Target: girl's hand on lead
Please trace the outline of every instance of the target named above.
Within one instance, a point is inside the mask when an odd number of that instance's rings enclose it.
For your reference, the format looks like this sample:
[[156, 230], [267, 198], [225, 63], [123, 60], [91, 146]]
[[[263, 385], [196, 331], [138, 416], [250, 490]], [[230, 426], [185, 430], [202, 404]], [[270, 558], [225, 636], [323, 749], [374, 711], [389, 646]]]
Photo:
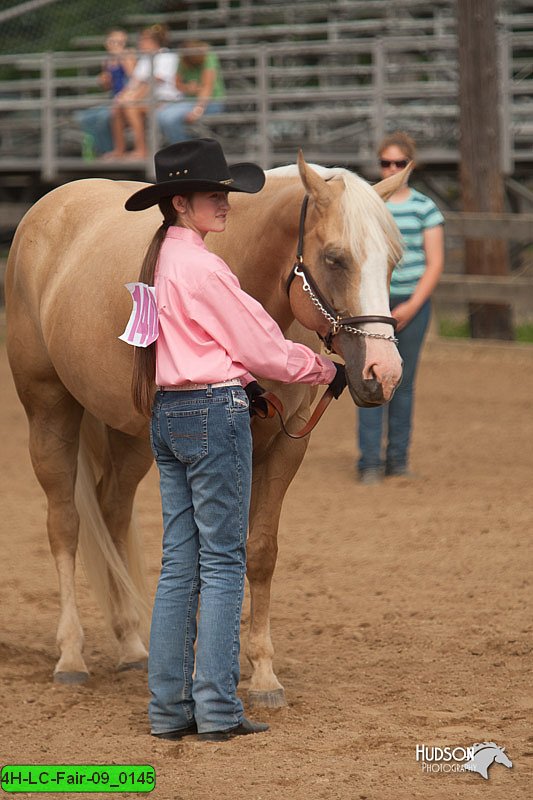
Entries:
[[249, 400], [249, 412], [251, 417], [257, 414], [257, 408], [260, 408], [262, 413], [261, 416], [267, 416], [268, 408], [264, 399], [260, 399], [266, 390], [256, 381], [250, 381], [244, 388]]
[[347, 384], [345, 366], [339, 363], [333, 362], [336, 369], [336, 374], [335, 376], [329, 385], [335, 399], [338, 399]]

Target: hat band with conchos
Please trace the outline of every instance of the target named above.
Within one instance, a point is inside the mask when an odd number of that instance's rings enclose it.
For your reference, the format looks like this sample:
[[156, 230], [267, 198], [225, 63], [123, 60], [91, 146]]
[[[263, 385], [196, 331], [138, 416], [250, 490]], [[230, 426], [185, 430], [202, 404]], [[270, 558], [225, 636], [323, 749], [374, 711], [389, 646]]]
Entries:
[[255, 193], [261, 190], [265, 182], [265, 175], [262, 169], [254, 163], [244, 162], [228, 166], [220, 144], [216, 140], [204, 138], [184, 141], [170, 145], [156, 153], [154, 159], [157, 182], [134, 193], [125, 203], [125, 208], [130, 211], [143, 210], [155, 205], [163, 198], [198, 191], [210, 191], [217, 190]]

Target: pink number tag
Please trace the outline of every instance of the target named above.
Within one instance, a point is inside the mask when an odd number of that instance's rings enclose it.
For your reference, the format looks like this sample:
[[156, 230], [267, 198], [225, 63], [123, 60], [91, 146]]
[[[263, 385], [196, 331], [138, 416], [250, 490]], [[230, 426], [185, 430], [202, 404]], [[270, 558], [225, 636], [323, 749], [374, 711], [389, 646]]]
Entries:
[[132, 296], [133, 308], [124, 333], [118, 338], [133, 346], [142, 347], [147, 347], [157, 339], [159, 333], [158, 320], [158, 312], [155, 292], [155, 288], [141, 282], [124, 284]]

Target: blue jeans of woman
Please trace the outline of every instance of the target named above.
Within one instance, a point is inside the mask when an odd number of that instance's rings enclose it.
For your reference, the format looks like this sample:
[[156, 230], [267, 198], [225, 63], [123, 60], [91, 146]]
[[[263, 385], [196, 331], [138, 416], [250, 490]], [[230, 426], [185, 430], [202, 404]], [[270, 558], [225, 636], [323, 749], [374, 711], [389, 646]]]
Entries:
[[113, 150], [114, 146], [111, 125], [111, 106], [97, 106], [81, 110], [76, 113], [75, 117], [82, 130], [92, 138], [94, 149], [96, 154], [102, 154]]
[[[165, 141], [169, 144], [193, 138], [189, 125], [186, 121], [186, 117], [195, 107], [198, 103], [197, 99], [189, 100], [188, 99], [164, 104], [157, 112], [157, 121]], [[211, 114], [218, 113], [224, 109], [224, 104], [220, 101], [212, 100], [207, 104], [202, 118]]]
[[197, 390], [156, 393], [151, 423], [151, 441], [159, 472], [164, 526], [162, 564], [152, 615], [148, 677], [151, 696], [149, 711], [152, 733], [168, 732], [187, 727], [196, 720], [199, 732], [221, 731], [239, 725], [243, 717], [243, 706], [236, 694], [239, 678], [240, 626], [246, 564], [246, 542], [250, 498], [252, 446], [248, 400], [242, 387], [235, 385]]
[[[391, 401], [383, 406], [358, 409], [358, 437], [360, 457], [358, 467], [360, 473], [368, 469], [385, 469], [385, 474], [392, 474], [403, 471], [407, 468], [412, 425], [415, 377], [421, 349], [431, 314], [431, 307], [429, 299], [404, 329], [396, 335], [399, 341], [398, 349], [403, 360], [403, 375], [402, 380]], [[406, 298], [391, 300], [391, 310], [406, 299]], [[386, 438], [385, 458], [383, 458], [382, 445], [385, 432]]]

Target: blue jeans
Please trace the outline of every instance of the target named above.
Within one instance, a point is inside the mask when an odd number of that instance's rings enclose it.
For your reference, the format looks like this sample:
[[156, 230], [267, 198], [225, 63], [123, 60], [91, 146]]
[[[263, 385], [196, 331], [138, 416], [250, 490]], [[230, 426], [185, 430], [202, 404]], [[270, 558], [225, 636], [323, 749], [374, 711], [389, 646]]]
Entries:
[[220, 731], [239, 725], [243, 717], [243, 706], [236, 693], [239, 680], [240, 626], [246, 565], [246, 545], [251, 485], [252, 442], [247, 395], [239, 385], [178, 392], [158, 392], [154, 404], [151, 425], [151, 441], [159, 472], [164, 526], [162, 564], [152, 615], [148, 677], [151, 696], [149, 711], [152, 734], [187, 728], [195, 719], [200, 732]]
[[[403, 360], [403, 375], [402, 380], [391, 401], [383, 406], [358, 409], [358, 437], [360, 456], [358, 464], [359, 472], [373, 468], [385, 468], [385, 473], [390, 473], [407, 468], [410, 440], [411, 436], [415, 378], [421, 349], [431, 314], [431, 307], [429, 299], [403, 330], [397, 334], [399, 352]], [[385, 426], [387, 439], [384, 460], [382, 453], [382, 443]], [[391, 309], [406, 299], [391, 300]]]
[[97, 154], [102, 154], [113, 150], [114, 145], [111, 127], [111, 106], [98, 106], [77, 111], [75, 115], [76, 120], [84, 132], [92, 137], [94, 149]]
[[[186, 117], [195, 107], [199, 102], [195, 99], [193, 100], [183, 100], [167, 103], [157, 111], [157, 119], [159, 127], [164, 138], [169, 144], [193, 138], [189, 125], [186, 121]], [[208, 103], [206, 107], [202, 118], [210, 114], [218, 113], [224, 109], [224, 102], [212, 100]]]

